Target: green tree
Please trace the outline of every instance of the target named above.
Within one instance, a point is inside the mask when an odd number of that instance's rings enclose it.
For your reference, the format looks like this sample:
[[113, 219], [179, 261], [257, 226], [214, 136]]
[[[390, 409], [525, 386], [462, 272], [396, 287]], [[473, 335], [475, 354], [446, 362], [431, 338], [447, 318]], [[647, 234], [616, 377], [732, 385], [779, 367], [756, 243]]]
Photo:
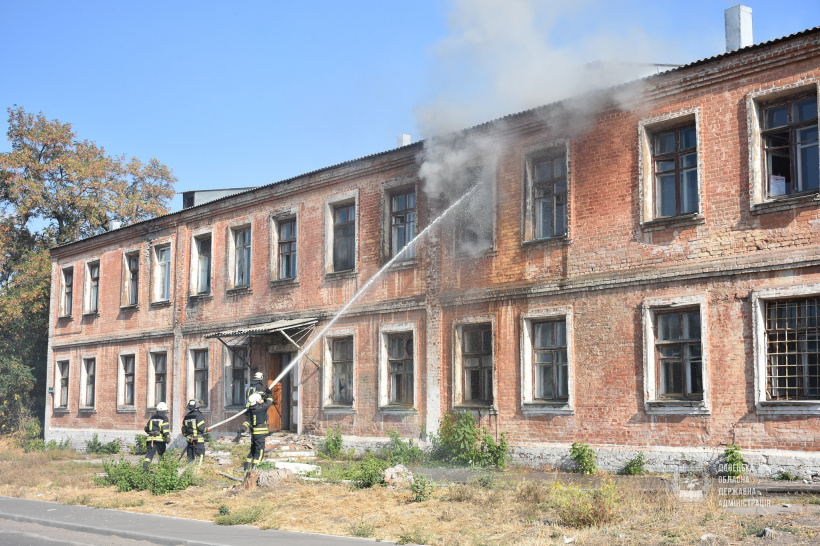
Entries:
[[[119, 221], [126, 225], [167, 213], [176, 179], [169, 168], [153, 158], [147, 164], [133, 157], [107, 155], [104, 149], [91, 141], [78, 139], [70, 124], [48, 119], [42, 114], [29, 114], [21, 106], [8, 109], [8, 137], [12, 151], [0, 154], [0, 363], [14, 362], [29, 370], [36, 382], [33, 387], [26, 383], [0, 384], [0, 404], [8, 404], [12, 394], [18, 395], [17, 401], [24, 407], [33, 401], [33, 409], [38, 416], [43, 413], [51, 272], [50, 248], [104, 232], [111, 220]], [[16, 427], [15, 412], [6, 407], [0, 414], [0, 425], [6, 430]]]

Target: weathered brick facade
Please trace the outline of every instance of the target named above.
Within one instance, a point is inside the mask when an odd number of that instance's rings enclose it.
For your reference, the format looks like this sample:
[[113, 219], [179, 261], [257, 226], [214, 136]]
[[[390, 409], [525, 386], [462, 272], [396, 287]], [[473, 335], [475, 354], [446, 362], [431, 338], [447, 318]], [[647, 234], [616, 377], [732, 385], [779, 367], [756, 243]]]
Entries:
[[[820, 31], [815, 30], [688, 65], [612, 92], [631, 96], [586, 114], [583, 129], [568, 130], [558, 104], [522, 113], [466, 133], [504, 133], [494, 179], [494, 236], [491, 251], [463, 258], [454, 250], [453, 221], [445, 221], [419, 243], [416, 259], [385, 272], [325, 337], [353, 337], [353, 402], [348, 406], [327, 403], [331, 362], [322, 339], [300, 364], [299, 431], [317, 434], [338, 423], [346, 436], [381, 437], [393, 428], [408, 437], [434, 430], [443, 411], [469, 406], [491, 432], [504, 431], [522, 460], [536, 460], [552, 446], [577, 441], [632, 450], [658, 448], [717, 449], [731, 441], [750, 449], [820, 452], [820, 395], [808, 387], [800, 401], [767, 400], [764, 314], [768, 302], [817, 298], [820, 291], [820, 203], [816, 187], [785, 198], [768, 197], [766, 164], [761, 155], [760, 111], [769, 101], [817, 95], [820, 67]], [[132, 435], [140, 430], [149, 415], [150, 353], [167, 353], [172, 429], [178, 433], [184, 402], [192, 395], [192, 348], [209, 351], [209, 421], [216, 422], [236, 412], [225, 409], [227, 348], [206, 334], [285, 319], [318, 318], [317, 332], [386, 261], [389, 254], [389, 196], [400, 188], [416, 191], [419, 230], [442, 209], [426, 196], [417, 172], [421, 143], [334, 166], [54, 249], [49, 381], [58, 391], [47, 400], [47, 438]], [[700, 314], [703, 397], [679, 398], [663, 396], [654, 336], [657, 315], [679, 308]], [[683, 124], [694, 124], [697, 140], [697, 213], [658, 216], [653, 171], [652, 136]], [[532, 236], [532, 192], [528, 184], [528, 165], [542, 150], [567, 149], [567, 235], [542, 238]], [[531, 328], [546, 319], [566, 325], [569, 396], [546, 402], [534, 394]], [[461, 329], [472, 324], [488, 324], [492, 334], [491, 404], [466, 404]], [[385, 405], [384, 336], [397, 331], [413, 331], [414, 399], [410, 408]], [[329, 274], [333, 204], [355, 203], [355, 270]], [[277, 218], [297, 218], [298, 272], [296, 279], [278, 280], [275, 239]], [[252, 261], [250, 287], [232, 290], [232, 228], [251, 226]], [[211, 234], [212, 286], [207, 295], [193, 295], [195, 237]], [[134, 405], [118, 404], [121, 355], [134, 353], [136, 361]], [[140, 252], [138, 306], [124, 306], [125, 253]], [[157, 248], [170, 244], [172, 281], [168, 301], [157, 302]], [[83, 359], [96, 358], [96, 399], [93, 409], [80, 407]], [[251, 363], [268, 377], [267, 349], [285, 343], [278, 335], [253, 337]], [[82, 313], [89, 289], [87, 263], [100, 261], [99, 313]], [[73, 316], [59, 319], [65, 267], [74, 267]], [[58, 362], [70, 363], [68, 407], [59, 410]], [[802, 380], [811, 382], [815, 370], [806, 359]], [[816, 359], [809, 350], [796, 358]]]

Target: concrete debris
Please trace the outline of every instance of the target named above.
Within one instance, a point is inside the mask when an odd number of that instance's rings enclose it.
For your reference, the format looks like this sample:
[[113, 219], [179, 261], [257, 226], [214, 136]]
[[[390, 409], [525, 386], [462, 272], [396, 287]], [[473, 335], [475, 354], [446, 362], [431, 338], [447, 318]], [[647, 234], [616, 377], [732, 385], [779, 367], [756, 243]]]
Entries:
[[388, 484], [395, 487], [406, 487], [412, 484], [414, 479], [412, 473], [403, 465], [399, 464], [399, 465], [385, 469], [384, 474], [384, 481]]
[[276, 461], [274, 465], [276, 469], [286, 470], [296, 475], [304, 475], [310, 473], [321, 474], [321, 467], [311, 464], [280, 461]]

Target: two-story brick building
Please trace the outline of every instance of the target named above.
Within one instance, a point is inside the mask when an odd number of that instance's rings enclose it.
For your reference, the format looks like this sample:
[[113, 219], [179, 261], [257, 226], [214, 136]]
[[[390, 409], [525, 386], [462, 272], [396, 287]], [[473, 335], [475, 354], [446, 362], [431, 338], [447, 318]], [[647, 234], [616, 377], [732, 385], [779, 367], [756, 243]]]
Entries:
[[[655, 467], [683, 458], [709, 460], [729, 442], [740, 444], [764, 474], [774, 464], [791, 464], [800, 473], [820, 472], [820, 212], [817, 97], [820, 78], [820, 27], [686, 65], [611, 91], [613, 98], [582, 114], [575, 99], [523, 112], [467, 130], [456, 138], [497, 137], [496, 160], [487, 164], [480, 156], [465, 169], [486, 191], [491, 206], [445, 219], [372, 284], [351, 309], [327, 330], [283, 382], [281, 414], [272, 415], [282, 429], [319, 434], [338, 423], [349, 439], [383, 438], [391, 428], [413, 438], [435, 430], [444, 411], [469, 408], [492, 433], [505, 432], [518, 460], [555, 462], [573, 440], [597, 445], [603, 466], [613, 467], [642, 450]], [[442, 211], [448, 199], [429, 195], [418, 168], [427, 143], [416, 143], [240, 193], [53, 249], [49, 369], [46, 438], [134, 437], [160, 399], [169, 402], [173, 430], [178, 432], [186, 399], [200, 398], [211, 423], [230, 416], [244, 406], [243, 390], [254, 370], [271, 380], [376, 272]]]

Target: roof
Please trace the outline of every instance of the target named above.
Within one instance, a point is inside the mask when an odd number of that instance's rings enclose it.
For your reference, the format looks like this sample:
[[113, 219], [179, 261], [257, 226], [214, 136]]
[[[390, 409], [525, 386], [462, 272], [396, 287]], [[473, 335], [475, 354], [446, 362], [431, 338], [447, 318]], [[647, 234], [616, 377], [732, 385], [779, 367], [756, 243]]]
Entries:
[[203, 336], [208, 339], [214, 338], [233, 337], [248, 335], [271, 334], [280, 331], [304, 326], [315, 325], [319, 320], [315, 318], [307, 318], [305, 319], [300, 319], [282, 320], [244, 327], [236, 329], [212, 333]]

